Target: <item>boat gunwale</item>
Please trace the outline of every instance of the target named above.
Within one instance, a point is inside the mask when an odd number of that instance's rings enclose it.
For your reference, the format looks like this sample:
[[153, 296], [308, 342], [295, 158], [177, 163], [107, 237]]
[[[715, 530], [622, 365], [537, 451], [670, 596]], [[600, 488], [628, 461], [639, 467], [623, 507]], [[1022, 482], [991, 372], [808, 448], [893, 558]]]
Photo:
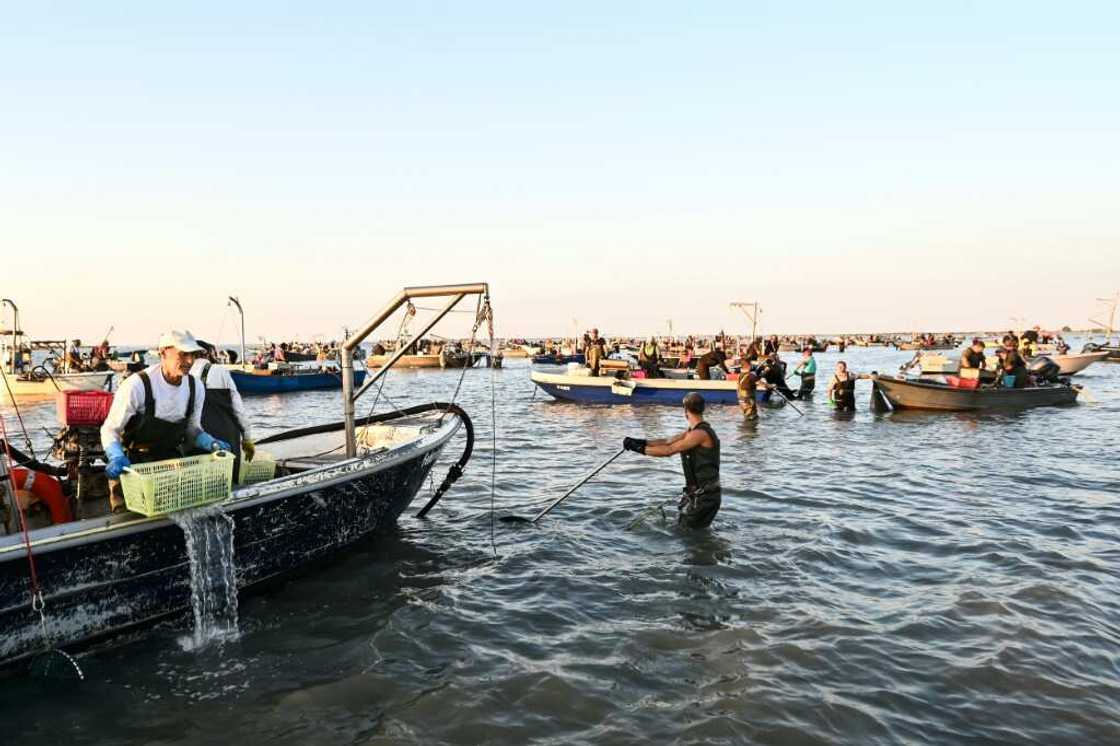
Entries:
[[[234, 489], [229, 499], [218, 504], [229, 512], [285, 498], [303, 491], [330, 487], [367, 474], [391, 468], [423, 454], [442, 447], [462, 425], [461, 418], [455, 417], [450, 423], [440, 425], [437, 429], [386, 449], [374, 449], [365, 455], [344, 459], [294, 474]], [[89, 541], [158, 529], [171, 522], [168, 514], [113, 524], [104, 516], [37, 529], [31, 532], [32, 553], [56, 551]], [[0, 562], [26, 557], [26, 549], [21, 532], [0, 538]], [[37, 538], [33, 535], [39, 532], [48, 532]]]

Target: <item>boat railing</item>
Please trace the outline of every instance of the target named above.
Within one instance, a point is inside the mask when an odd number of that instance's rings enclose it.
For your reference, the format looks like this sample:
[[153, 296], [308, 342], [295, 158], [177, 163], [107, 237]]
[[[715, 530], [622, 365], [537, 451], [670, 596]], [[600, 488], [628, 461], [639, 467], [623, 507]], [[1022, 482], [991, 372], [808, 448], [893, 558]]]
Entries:
[[411, 287], [404, 288], [378, 313], [343, 343], [341, 350], [346, 455], [351, 458], [357, 455], [355, 420], [355, 402], [379, 380], [406, 354], [407, 346], [400, 346], [384, 365], [366, 379], [363, 385], [356, 392], [354, 388], [353, 357], [355, 349], [401, 307], [414, 299], [448, 297], [448, 301], [414, 338], [421, 338], [433, 328], [465, 298], [471, 295], [480, 295], [484, 304], [489, 302], [489, 283]]

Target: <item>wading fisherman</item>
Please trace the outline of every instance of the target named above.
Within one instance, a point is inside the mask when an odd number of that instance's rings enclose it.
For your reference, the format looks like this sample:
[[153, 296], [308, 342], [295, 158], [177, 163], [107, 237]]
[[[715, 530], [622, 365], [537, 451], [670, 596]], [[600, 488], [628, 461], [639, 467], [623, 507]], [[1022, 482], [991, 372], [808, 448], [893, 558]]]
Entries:
[[817, 368], [817, 363], [811, 347], [805, 347], [803, 351], [803, 359], [795, 368], [794, 373], [801, 378], [800, 387], [794, 398], [805, 399], [811, 395], [815, 388], [815, 383]]
[[737, 383], [737, 397], [739, 406], [745, 420], [754, 421], [758, 420], [757, 394], [757, 388], [761, 379], [744, 355]]
[[230, 445], [206, 433], [201, 426], [201, 415], [205, 400], [205, 387], [189, 373], [195, 354], [202, 349], [189, 332], [171, 331], [161, 335], [158, 346], [160, 362], [124, 379], [115, 395], [109, 413], [100, 431], [102, 444], [108, 464], [104, 473], [110, 478], [110, 506], [113, 513], [124, 512], [125, 506], [119, 478], [124, 469], [133, 464], [182, 457], [196, 448], [206, 452], [230, 449]]
[[855, 401], [854, 384], [859, 376], [849, 372], [845, 361], [839, 361], [836, 365], [835, 373], [830, 383], [827, 391], [829, 399], [838, 411], [855, 411]]
[[204, 431], [229, 444], [235, 457], [233, 476], [234, 483], [238, 480], [242, 450], [246, 461], [252, 461], [255, 455], [255, 446], [252, 438], [250, 424], [236, 385], [226, 368], [214, 363], [216, 349], [207, 342], [197, 340], [202, 351], [196, 358], [189, 372], [201, 381], [206, 390], [205, 401], [202, 408], [201, 425]]
[[768, 384], [770, 388], [778, 390], [782, 395], [788, 399], [794, 397], [794, 393], [788, 386], [785, 381], [785, 365], [780, 359], [777, 353], [770, 353], [761, 366], [760, 376]]
[[666, 439], [650, 441], [626, 437], [623, 442], [624, 448], [647, 456], [662, 457], [680, 454], [686, 483], [679, 505], [678, 524], [690, 528], [704, 528], [710, 525], [721, 505], [721, 491], [719, 478], [720, 462], [720, 441], [712, 428], [703, 418], [705, 402], [702, 396], [695, 392], [691, 392], [683, 398], [684, 414], [689, 427], [686, 431]]

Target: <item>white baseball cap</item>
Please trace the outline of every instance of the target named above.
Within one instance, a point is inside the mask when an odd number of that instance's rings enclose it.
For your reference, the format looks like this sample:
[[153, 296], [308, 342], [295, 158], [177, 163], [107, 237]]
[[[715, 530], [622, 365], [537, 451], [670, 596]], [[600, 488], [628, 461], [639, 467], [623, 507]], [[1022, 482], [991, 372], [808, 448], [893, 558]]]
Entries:
[[183, 352], [192, 353], [204, 350], [189, 331], [170, 330], [162, 334], [160, 337], [157, 349], [161, 350], [169, 347], [173, 347]]

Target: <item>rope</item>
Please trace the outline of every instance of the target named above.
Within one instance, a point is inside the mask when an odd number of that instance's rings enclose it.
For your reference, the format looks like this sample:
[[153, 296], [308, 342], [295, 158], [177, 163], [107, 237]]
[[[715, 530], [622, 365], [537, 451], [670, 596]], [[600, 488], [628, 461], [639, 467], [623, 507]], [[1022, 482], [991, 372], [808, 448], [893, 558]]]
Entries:
[[[496, 475], [497, 443], [496, 419], [495, 369], [493, 365], [493, 358], [491, 357], [490, 383], [491, 395], [491, 425], [492, 431], [490, 509], [490, 540], [492, 552], [496, 560], [498, 556], [496, 548], [495, 533], [495, 509]], [[493, 348], [493, 328], [491, 311], [490, 335], [491, 349]]]
[[[28, 450], [32, 457], [36, 458], [33, 445], [19, 408], [9, 383], [6, 372], [0, 366], [0, 376], [2, 376], [11, 402], [21, 429]], [[7, 441], [7, 436], [5, 435], [5, 444]]]
[[[483, 298], [480, 294], [476, 308], [476, 318], [475, 323], [472, 328], [470, 343], [467, 348], [467, 354], [471, 356], [474, 346], [478, 331], [490, 308], [488, 298], [485, 305], [486, 313], [483, 309]], [[451, 404], [455, 404], [465, 378], [466, 369], [471, 366], [463, 366], [456, 388], [451, 399]], [[441, 425], [446, 412], [440, 417], [439, 421]]]
[[4, 418], [0, 416], [0, 434], [2, 434], [4, 443], [5, 467], [15, 507], [19, 517], [28, 560], [31, 591], [31, 609], [39, 614], [41, 631], [45, 648], [49, 648], [49, 636], [47, 630], [45, 614], [45, 604], [33, 555], [25, 513], [19, 506], [18, 489], [16, 484], [6, 426]]

